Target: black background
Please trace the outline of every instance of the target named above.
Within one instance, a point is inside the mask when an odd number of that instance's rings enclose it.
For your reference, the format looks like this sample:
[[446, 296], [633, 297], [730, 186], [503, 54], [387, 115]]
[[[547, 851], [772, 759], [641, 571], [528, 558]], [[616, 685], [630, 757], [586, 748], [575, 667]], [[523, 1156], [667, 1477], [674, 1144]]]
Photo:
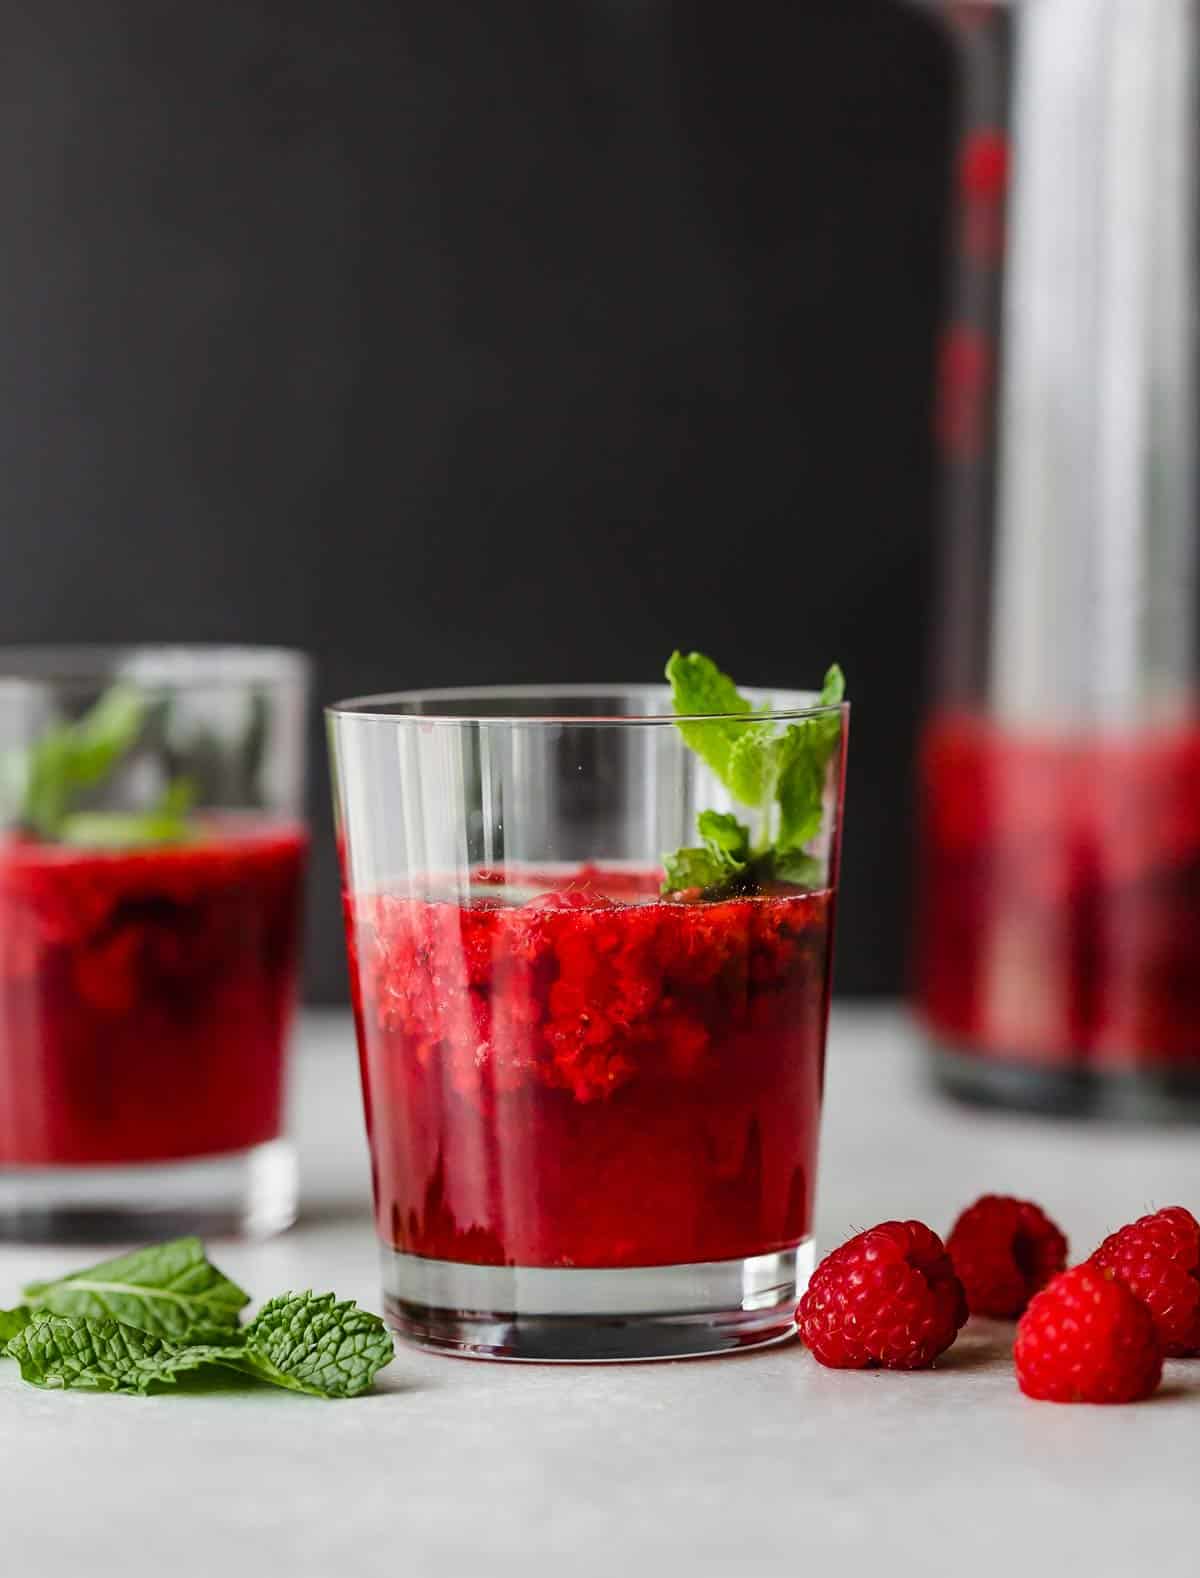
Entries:
[[[212, 0], [203, 6], [124, 0], [33, 0], [0, 6], [0, 181], [5, 219], [0, 284], [0, 630], [6, 640], [238, 639], [296, 644], [316, 655], [319, 697], [435, 683], [654, 678], [673, 645], [702, 646], [747, 683], [809, 684], [838, 656], [856, 702], [838, 970], [843, 992], [894, 990], [902, 981], [911, 836], [911, 757], [930, 607], [933, 471], [929, 434], [951, 116], [951, 59], [931, 20], [888, 0], [452, 0]], [[314, 715], [314, 802], [318, 831], [309, 961], [313, 994], [336, 997], [344, 984], [321, 733]]]

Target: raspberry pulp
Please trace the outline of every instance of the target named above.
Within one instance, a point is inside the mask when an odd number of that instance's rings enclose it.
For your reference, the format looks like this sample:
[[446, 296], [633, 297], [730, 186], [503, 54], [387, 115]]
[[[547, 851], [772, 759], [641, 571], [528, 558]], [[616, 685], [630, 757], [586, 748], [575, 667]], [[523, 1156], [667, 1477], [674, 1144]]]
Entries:
[[657, 874], [583, 870], [569, 874], [527, 873], [521, 891], [480, 872], [466, 901], [381, 894], [347, 895], [346, 915], [380, 1234], [397, 1249], [425, 1257], [488, 1264], [607, 1267], [691, 1263], [753, 1256], [794, 1246], [809, 1234], [827, 1006], [832, 895], [823, 891], [695, 904], [657, 900]]

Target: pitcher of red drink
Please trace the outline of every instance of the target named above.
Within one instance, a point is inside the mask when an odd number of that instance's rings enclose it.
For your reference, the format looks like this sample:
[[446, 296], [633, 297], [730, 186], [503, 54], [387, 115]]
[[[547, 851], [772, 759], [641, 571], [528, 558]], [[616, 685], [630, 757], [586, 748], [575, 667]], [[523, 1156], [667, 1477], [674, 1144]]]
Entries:
[[1197, 704], [1196, 423], [1197, 136], [1200, 131], [1200, 7], [1195, 0], [1018, 0], [1010, 5], [946, 5], [963, 63], [966, 128], [959, 158], [954, 302], [942, 355], [939, 418], [947, 522], [934, 700], [921, 745], [921, 854], [916, 948], [916, 1000], [942, 1082], [956, 1092], [1024, 1107], [1200, 1115], [1200, 708]]

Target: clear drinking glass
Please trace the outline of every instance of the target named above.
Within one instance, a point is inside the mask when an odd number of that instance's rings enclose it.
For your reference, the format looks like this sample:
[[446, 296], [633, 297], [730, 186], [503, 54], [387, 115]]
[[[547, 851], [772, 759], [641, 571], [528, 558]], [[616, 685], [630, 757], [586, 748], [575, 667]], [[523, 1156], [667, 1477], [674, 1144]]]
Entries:
[[825, 771], [823, 828], [810, 846], [810, 883], [724, 900], [660, 894], [663, 852], [694, 842], [698, 811], [735, 809], [722, 785], [683, 743], [665, 689], [557, 688], [410, 693], [345, 702], [328, 713], [348, 941], [388, 1316], [403, 1335], [432, 1349], [494, 1357], [575, 1360], [673, 1357], [749, 1347], [786, 1336], [813, 1260], [812, 1218], [841, 816], [846, 707], [817, 709], [813, 695], [776, 692], [753, 722], [832, 719], [837, 743]]
[[922, 745], [921, 905], [917, 928], [917, 1002], [940, 1080], [955, 1092], [1010, 1105], [1145, 1115], [1200, 1115], [1200, 586], [1197, 575], [1197, 270], [1200, 263], [1200, 4], [1193, 0], [1014, 0], [1008, 4], [946, 4], [963, 69], [964, 131], [958, 163], [957, 246], [951, 318], [944, 347], [940, 429], [947, 511], [935, 694]]
[[114, 1240], [188, 1232], [267, 1234], [289, 1225], [296, 1208], [295, 1163], [283, 1134], [285, 1051], [297, 980], [302, 882], [307, 848], [303, 806], [307, 663], [297, 653], [268, 649], [158, 647], [7, 650], [0, 658], [0, 1240]]

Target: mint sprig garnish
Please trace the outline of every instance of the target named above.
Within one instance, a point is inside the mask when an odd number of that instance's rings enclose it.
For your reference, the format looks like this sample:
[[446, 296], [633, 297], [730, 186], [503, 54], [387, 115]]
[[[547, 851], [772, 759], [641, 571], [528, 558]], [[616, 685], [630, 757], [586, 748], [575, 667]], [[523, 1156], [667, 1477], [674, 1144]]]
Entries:
[[25, 1382], [50, 1390], [78, 1389], [139, 1395], [177, 1385], [181, 1376], [200, 1374], [252, 1381], [324, 1398], [351, 1398], [365, 1391], [393, 1356], [393, 1340], [381, 1318], [331, 1294], [285, 1293], [267, 1302], [247, 1326], [237, 1324], [248, 1296], [208, 1261], [200, 1240], [189, 1238], [152, 1246], [49, 1283], [34, 1284], [25, 1290], [29, 1305], [0, 1313], [0, 1353], [15, 1359]]
[[40, 839], [99, 849], [141, 848], [183, 841], [191, 834], [187, 817], [193, 797], [192, 784], [182, 777], [171, 780], [157, 804], [142, 813], [76, 809], [80, 798], [102, 787], [143, 740], [151, 704], [137, 687], [118, 682], [109, 688], [89, 710], [73, 722], [52, 725], [28, 749], [10, 754], [0, 765], [0, 781], [11, 804], [5, 813]]
[[[757, 891], [771, 881], [815, 887], [824, 879], [822, 863], [806, 849], [822, 830], [827, 771], [841, 736], [841, 716], [835, 712], [797, 720], [781, 729], [767, 718], [756, 722], [754, 706], [704, 654], [675, 652], [665, 669], [681, 735], [737, 802], [757, 813], [758, 837], [732, 813], [702, 812], [697, 823], [701, 845], [684, 847], [664, 857], [663, 893], [699, 892], [706, 899]], [[841, 705], [846, 690], [843, 673], [835, 664], [827, 672], [818, 705], [831, 708]]]

